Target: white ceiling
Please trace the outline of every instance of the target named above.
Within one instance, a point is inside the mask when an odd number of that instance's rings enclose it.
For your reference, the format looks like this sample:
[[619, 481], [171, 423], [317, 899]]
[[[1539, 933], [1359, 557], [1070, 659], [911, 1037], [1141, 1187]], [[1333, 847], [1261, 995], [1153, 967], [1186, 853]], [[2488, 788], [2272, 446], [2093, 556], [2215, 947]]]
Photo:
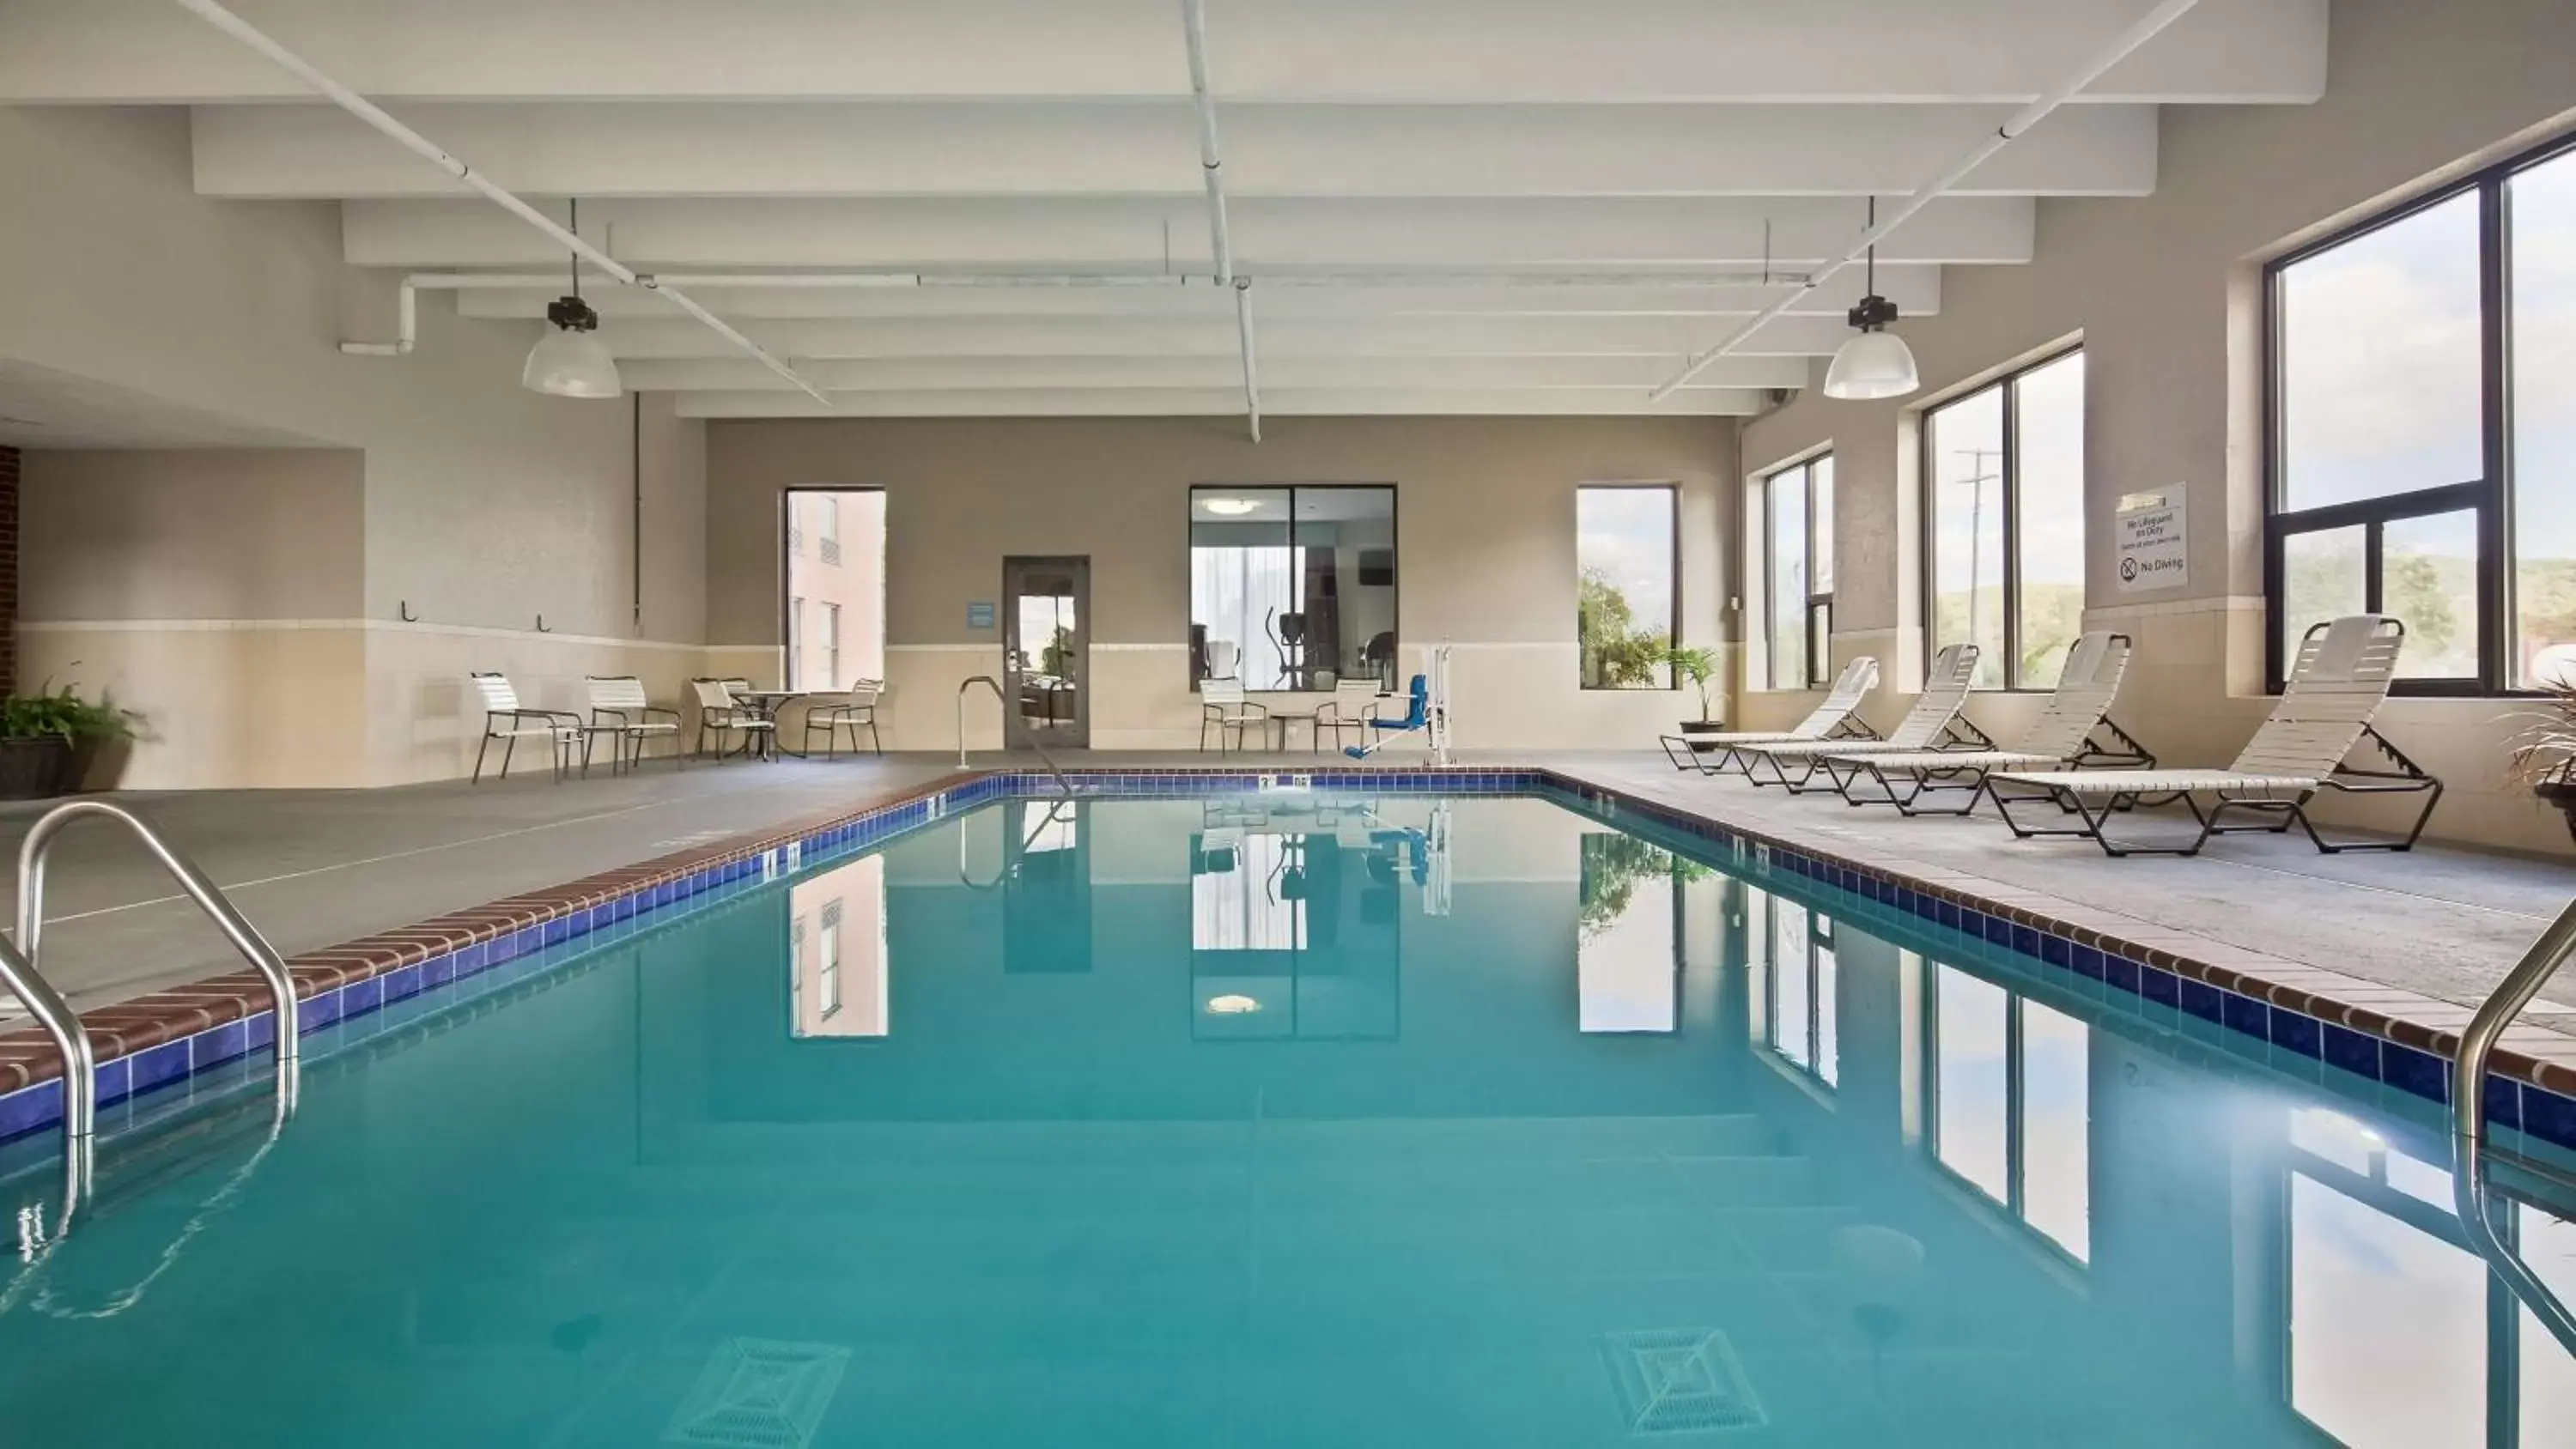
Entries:
[[[1661, 404], [1646, 393], [1782, 293], [1761, 278], [1837, 258], [1864, 228], [1865, 197], [1902, 197], [2146, 13], [2148, 0], [1812, 0], [1763, 6], [1676, 0], [1205, 0], [1210, 63], [1237, 270], [1250, 280], [1265, 412], [1750, 412], [1838, 343], [1860, 276], [1846, 272]], [[857, 416], [1220, 413], [1243, 407], [1235, 307], [1214, 273], [1179, 0], [236, 0], [242, 17], [551, 215], [578, 195], [583, 235], [632, 267], [670, 274]], [[0, 102], [191, 105], [197, 188], [209, 197], [340, 200], [347, 260], [394, 275], [477, 270], [551, 274], [566, 262], [556, 246], [167, 0], [13, 0], [0, 6]], [[2207, 0], [1913, 220], [1882, 248], [1878, 286], [1912, 317], [1939, 310], [1943, 269], [2029, 261], [2037, 197], [2145, 194], [2156, 185], [2158, 105], [2311, 102], [2325, 85], [2327, 0]], [[632, 386], [680, 393], [683, 411], [710, 416], [800, 415], [827, 411], [658, 296], [589, 285]], [[553, 286], [424, 293], [422, 304], [534, 333]], [[778, 271], [891, 273], [884, 287], [726, 286], [709, 275]]]

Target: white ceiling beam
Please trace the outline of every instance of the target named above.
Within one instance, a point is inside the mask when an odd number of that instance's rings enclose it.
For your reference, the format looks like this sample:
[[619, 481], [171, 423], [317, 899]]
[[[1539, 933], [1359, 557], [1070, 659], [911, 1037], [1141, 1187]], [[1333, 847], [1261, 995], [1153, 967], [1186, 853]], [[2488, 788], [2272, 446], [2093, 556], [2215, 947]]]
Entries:
[[[517, 193], [582, 197], [1195, 196], [1201, 191], [1198, 125], [1188, 101], [1019, 105], [939, 103], [406, 105], [401, 120], [475, 160], [479, 173]], [[1902, 191], [2005, 121], [2012, 106], [1315, 106], [1223, 105], [1229, 197], [1535, 197], [1849, 195]], [[239, 198], [431, 197], [457, 194], [463, 184], [392, 149], [342, 115], [313, 106], [199, 107], [193, 114], [195, 186], [202, 195]], [[2154, 189], [2157, 149], [2155, 108], [2117, 105], [2074, 108], [1966, 176], [1953, 190], [1968, 195], [2143, 195]]]
[[[1850, 99], [2018, 103], [2038, 94], [2094, 41], [2133, 19], [2137, 0], [1814, 0], [1759, 6], [1652, 0], [1212, 0], [1212, 24], [1226, 37], [1210, 78], [1220, 98], [1458, 102], [1639, 100], [1831, 102]], [[381, 101], [579, 99], [1138, 98], [1186, 93], [1171, 0], [875, 0], [543, 0], [259, 0], [251, 18], [353, 87]], [[297, 99], [294, 85], [152, 0], [12, 0], [0, 6], [0, 102], [185, 103]], [[2092, 87], [2087, 100], [2246, 103], [2313, 101], [2325, 84], [2327, 0], [2231, 0], [2193, 15]]]
[[[1752, 316], [1779, 295], [1778, 287], [1673, 285], [1659, 280], [1623, 284], [1489, 284], [1359, 285], [1262, 283], [1258, 300], [1263, 318], [1477, 315], [1650, 316], [1723, 318]], [[994, 317], [1198, 317], [1223, 304], [1213, 284], [1110, 286], [943, 285], [841, 289], [734, 288], [695, 282], [690, 292], [722, 314], [736, 319]], [[454, 300], [461, 316], [541, 320], [561, 287], [461, 290]], [[1879, 265], [1876, 286], [1911, 319], [1940, 311], [1940, 268]], [[1849, 271], [1801, 294], [1793, 314], [1841, 317], [1862, 295], [1863, 278]], [[603, 317], [656, 316], [655, 298], [626, 289], [605, 288], [586, 295]]]
[[[1193, 389], [1240, 386], [1237, 364], [1224, 356], [1161, 356], [1115, 357], [919, 357], [806, 361], [799, 372], [827, 393], [953, 391], [1069, 390], [1124, 388]], [[1334, 389], [1443, 390], [1651, 388], [1669, 374], [1673, 362], [1667, 357], [1442, 357], [1400, 358], [1267, 355], [1262, 364], [1263, 389]], [[748, 360], [710, 357], [699, 359], [630, 359], [620, 363], [621, 375], [630, 389], [667, 392], [784, 390], [788, 386]], [[1808, 383], [1809, 359], [1804, 357], [1730, 358], [1694, 379], [1695, 388], [1801, 388]]]
[[[794, 391], [682, 392], [673, 398], [680, 416], [713, 418], [834, 417], [1240, 416], [1243, 403], [1239, 388], [1230, 386], [1198, 389], [1098, 389], [880, 393], [837, 392], [829, 409]], [[1500, 389], [1496, 390], [1264, 389], [1264, 413], [1269, 416], [1457, 415], [1634, 415], [1751, 416], [1763, 407], [1762, 395], [1752, 390], [1689, 390], [1652, 405], [1638, 389]]]
[[[805, 361], [836, 358], [1238, 356], [1238, 337], [1231, 305], [1214, 301], [1208, 314], [1197, 318], [946, 318], [854, 320], [746, 320], [742, 329], [776, 354]], [[1365, 319], [1270, 318], [1262, 317], [1264, 357], [1650, 356], [1674, 366], [1728, 331], [1730, 319], [1643, 317], [1472, 316]], [[612, 318], [597, 333], [619, 359], [720, 357], [724, 351], [706, 331], [673, 319]], [[1812, 356], [1828, 354], [1849, 334], [1840, 317], [1792, 315], [1774, 320], [1735, 354], [1741, 356]]]
[[[1682, 198], [1366, 200], [1231, 198], [1228, 215], [1239, 267], [1256, 275], [1266, 270], [1691, 269], [1795, 268], [1839, 256], [1866, 226], [1861, 198]], [[645, 269], [806, 268], [1156, 272], [1211, 269], [1202, 201], [1083, 199], [587, 200], [583, 215], [618, 255]], [[344, 258], [354, 265], [408, 268], [552, 266], [561, 254], [482, 206], [447, 200], [352, 200], [342, 206]], [[1944, 198], [1928, 206], [1879, 249], [1882, 267], [1912, 262], [2020, 263], [2033, 255], [2034, 209], [2030, 198]]]

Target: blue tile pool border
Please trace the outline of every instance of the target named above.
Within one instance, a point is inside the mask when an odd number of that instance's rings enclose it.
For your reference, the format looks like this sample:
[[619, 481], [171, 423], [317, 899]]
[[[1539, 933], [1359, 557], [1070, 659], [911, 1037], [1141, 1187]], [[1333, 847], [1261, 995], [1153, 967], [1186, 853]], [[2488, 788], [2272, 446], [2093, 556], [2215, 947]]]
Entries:
[[[1312, 768], [1103, 769], [1068, 772], [1076, 789], [1101, 798], [1178, 798], [1284, 789], [1460, 796], [1538, 796], [1617, 825], [1638, 824], [1703, 843], [1711, 860], [1745, 876], [1808, 882], [2001, 950], [2112, 1005], [2187, 1018], [2312, 1067], [2317, 1061], [2436, 1103], [2447, 1102], [2454, 1035], [2147, 945], [2128, 942], [1975, 894], [1971, 888], [1831, 855], [1548, 768], [1479, 765], [1447, 768], [1326, 765]], [[831, 818], [688, 851], [294, 958], [305, 1035], [402, 1005], [433, 1012], [477, 977], [540, 957], [553, 961], [604, 932], [628, 934], [792, 874], [813, 858], [874, 847], [992, 801], [1052, 795], [1054, 777], [1039, 771], [1009, 770], [953, 776]], [[226, 1069], [273, 1044], [275, 1020], [253, 982], [236, 973], [85, 1016], [102, 1049], [97, 1081], [103, 1106]], [[2576, 1150], [2576, 1067], [2500, 1049], [2486, 1108], [2491, 1121]], [[0, 1095], [0, 1143], [51, 1127], [61, 1120], [60, 1062], [41, 1038], [22, 1031], [0, 1039], [0, 1065], [24, 1084]]]

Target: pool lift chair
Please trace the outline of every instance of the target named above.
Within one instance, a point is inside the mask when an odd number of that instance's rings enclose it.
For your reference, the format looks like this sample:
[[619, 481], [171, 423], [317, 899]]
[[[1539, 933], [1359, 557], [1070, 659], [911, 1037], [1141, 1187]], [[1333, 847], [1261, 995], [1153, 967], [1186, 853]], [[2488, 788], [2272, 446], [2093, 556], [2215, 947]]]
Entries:
[[1436, 766], [1447, 767], [1450, 763], [1450, 735], [1449, 674], [1452, 646], [1445, 643], [1424, 648], [1424, 669], [1412, 677], [1406, 696], [1408, 707], [1405, 715], [1392, 720], [1373, 713], [1363, 722], [1368, 737], [1362, 745], [1346, 748], [1343, 753], [1353, 759], [1368, 759], [1396, 736], [1421, 732]]

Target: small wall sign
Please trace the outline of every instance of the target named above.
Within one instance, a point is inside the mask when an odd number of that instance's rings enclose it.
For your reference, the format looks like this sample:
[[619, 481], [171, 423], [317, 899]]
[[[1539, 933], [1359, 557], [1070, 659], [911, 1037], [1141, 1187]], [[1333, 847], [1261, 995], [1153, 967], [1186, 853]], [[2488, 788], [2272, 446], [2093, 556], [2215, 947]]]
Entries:
[[2188, 566], [2185, 506], [2178, 489], [2170, 493], [2135, 494], [2122, 498], [2116, 517], [2116, 586], [2119, 593], [2133, 593], [2177, 588], [2188, 584]]
[[996, 626], [996, 605], [988, 601], [972, 601], [967, 604], [967, 628], [978, 630], [989, 630]]

